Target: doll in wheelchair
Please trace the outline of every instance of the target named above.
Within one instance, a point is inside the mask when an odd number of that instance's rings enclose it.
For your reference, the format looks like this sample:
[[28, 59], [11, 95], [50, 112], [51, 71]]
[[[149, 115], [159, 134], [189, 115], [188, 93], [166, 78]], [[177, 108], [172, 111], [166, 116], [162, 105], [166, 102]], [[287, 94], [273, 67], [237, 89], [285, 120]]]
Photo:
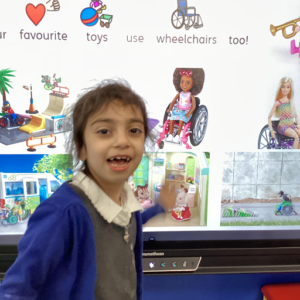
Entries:
[[[258, 143], [258, 149], [300, 149], [300, 141], [299, 143], [300, 131], [299, 120], [296, 111], [293, 98], [294, 90], [293, 82], [291, 78], [285, 77], [281, 79], [278, 90], [277, 90], [275, 102], [271, 111], [268, 118], [268, 125], [264, 126], [260, 133]], [[271, 119], [274, 114], [280, 120], [272, 121]]]
[[189, 68], [178, 68], [174, 70], [173, 79], [173, 83], [178, 93], [166, 109], [163, 121], [163, 129], [159, 136], [157, 143], [161, 150], [164, 146], [164, 142], [180, 145], [184, 144], [187, 149], [192, 149], [188, 142], [188, 138], [190, 137], [190, 141], [193, 146], [199, 145], [202, 141], [206, 132], [208, 119], [208, 112], [205, 105], [200, 105], [200, 99], [194, 96], [199, 94], [203, 87], [205, 75], [203, 69]]

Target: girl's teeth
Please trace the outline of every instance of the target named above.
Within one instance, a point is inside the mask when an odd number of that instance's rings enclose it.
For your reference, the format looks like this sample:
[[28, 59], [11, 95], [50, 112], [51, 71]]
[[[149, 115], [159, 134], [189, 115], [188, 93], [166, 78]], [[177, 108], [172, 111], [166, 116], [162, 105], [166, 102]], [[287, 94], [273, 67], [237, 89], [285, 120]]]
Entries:
[[128, 163], [127, 161], [124, 165], [119, 166], [112, 163], [111, 165], [115, 167], [119, 167], [118, 168], [126, 166]]
[[[112, 162], [114, 159], [121, 160], [121, 159], [126, 160], [126, 163], [122, 166], [124, 166], [129, 162], [130, 158], [124, 157], [117, 157], [113, 158], [107, 159]], [[113, 166], [117, 166], [116, 165], [112, 163]]]

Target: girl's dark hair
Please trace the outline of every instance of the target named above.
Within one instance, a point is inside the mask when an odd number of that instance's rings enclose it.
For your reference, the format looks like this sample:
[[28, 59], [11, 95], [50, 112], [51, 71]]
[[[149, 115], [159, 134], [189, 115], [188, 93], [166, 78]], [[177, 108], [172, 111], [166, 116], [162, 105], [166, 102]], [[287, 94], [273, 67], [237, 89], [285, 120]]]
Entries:
[[116, 100], [120, 101], [123, 106], [133, 105], [134, 106], [141, 111], [144, 120], [145, 140], [145, 147], [148, 143], [150, 147], [154, 145], [155, 141], [154, 133], [150, 132], [148, 123], [148, 119], [145, 102], [137, 93], [133, 91], [131, 87], [127, 81], [123, 79], [109, 79], [102, 81], [97, 85], [89, 89], [86, 89], [84, 93], [80, 95], [78, 100], [70, 108], [68, 114], [69, 120], [72, 120], [72, 130], [66, 138], [65, 148], [67, 153], [73, 155], [74, 169], [87, 171], [87, 163], [82, 164], [79, 158], [81, 150], [84, 145], [84, 131], [86, 127], [88, 119], [94, 114], [100, 110], [105, 109], [111, 102]]
[[194, 84], [191, 90], [190, 91], [192, 95], [198, 95], [201, 91], [203, 87], [205, 76], [204, 70], [201, 68], [176, 68], [173, 75], [173, 83], [175, 87], [175, 89], [179, 92], [183, 91], [182, 90], [180, 87], [180, 83], [182, 75], [179, 73], [182, 71], [192, 71], [192, 75], [193, 83]]

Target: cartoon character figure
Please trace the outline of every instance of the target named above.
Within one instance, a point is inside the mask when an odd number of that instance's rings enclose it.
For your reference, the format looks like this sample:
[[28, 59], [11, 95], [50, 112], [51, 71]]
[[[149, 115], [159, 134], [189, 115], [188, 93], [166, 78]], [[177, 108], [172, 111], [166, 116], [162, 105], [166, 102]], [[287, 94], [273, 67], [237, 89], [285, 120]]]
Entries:
[[42, 83], [51, 83], [51, 79], [49, 75], [44, 75], [40, 76], [42, 77]]
[[2, 212], [2, 215], [1, 220], [2, 218], [2, 223], [3, 225], [7, 225], [8, 224], [7, 219], [8, 218], [11, 207], [7, 204], [5, 204]]
[[128, 184], [133, 192], [134, 192], [135, 188], [135, 184], [134, 181], [128, 181]]
[[[294, 101], [294, 92], [293, 79], [285, 77], [280, 80], [276, 95], [275, 102], [270, 113], [268, 117], [268, 123], [272, 138], [275, 139], [275, 135], [276, 131], [272, 127], [272, 123], [271, 119], [274, 114], [280, 119], [277, 129], [280, 134], [290, 137], [294, 138], [293, 149], [300, 149], [299, 141], [300, 131], [299, 120], [297, 115], [295, 106]], [[294, 117], [296, 122], [296, 126], [294, 123]]]
[[189, 208], [187, 204], [187, 197], [188, 189], [184, 188], [184, 187], [182, 184], [180, 188], [176, 198], [176, 206], [172, 211], [172, 218], [177, 221], [185, 221], [190, 219], [191, 215]]
[[101, 14], [103, 10], [107, 9], [106, 8], [106, 5], [103, 5], [102, 1], [98, 0], [92, 0], [90, 4], [90, 7], [94, 8], [97, 12], [99, 14]]
[[128, 184], [133, 192], [135, 191], [135, 184], [133, 180], [133, 175], [129, 177], [127, 181]]
[[56, 79], [56, 74], [54, 74], [52, 78], [52, 84], [51, 81], [51, 77], [48, 75], [42, 75], [41, 78], [42, 76], [42, 81], [40, 82], [45, 83], [44, 88], [47, 90], [51, 90], [57, 87], [59, 87], [58, 83], [61, 83], [61, 77], [57, 78]]
[[[203, 69], [182, 69], [178, 68], [174, 70], [173, 79], [173, 83], [178, 93], [175, 97], [171, 103], [169, 109], [167, 110], [168, 114], [172, 110], [172, 115], [170, 119], [170, 128], [169, 135], [167, 141], [171, 142], [173, 141], [178, 143], [180, 138], [180, 134], [184, 123], [188, 123], [189, 122], [196, 107], [195, 95], [199, 94], [203, 88], [204, 78], [205, 77]], [[179, 127], [177, 133], [177, 135], [173, 138], [174, 124], [175, 119], [179, 121]]]
[[283, 205], [285, 205], [290, 208], [289, 210], [291, 214], [293, 211], [297, 216], [297, 212], [294, 210], [294, 206], [292, 204], [292, 199], [290, 195], [288, 194], [284, 194], [283, 190], [278, 193], [278, 196], [282, 198], [283, 201], [276, 207], [278, 209], [275, 211], [275, 215], [281, 215], [282, 213], [282, 209]]
[[3, 104], [2, 109], [2, 113], [9, 114], [11, 114], [14, 121], [17, 117], [10, 105], [9, 101], [4, 101]]
[[13, 211], [16, 216], [18, 219], [18, 223], [22, 223], [23, 222], [22, 217], [23, 212], [22, 207], [20, 204], [21, 200], [20, 197], [16, 197], [14, 201], [15, 205], [13, 208]]
[[147, 184], [143, 186], [138, 185], [137, 188], [136, 192], [137, 198], [141, 205], [144, 210], [145, 210], [153, 206], [154, 206], [154, 202], [149, 196], [150, 194], [148, 188], [148, 184]]

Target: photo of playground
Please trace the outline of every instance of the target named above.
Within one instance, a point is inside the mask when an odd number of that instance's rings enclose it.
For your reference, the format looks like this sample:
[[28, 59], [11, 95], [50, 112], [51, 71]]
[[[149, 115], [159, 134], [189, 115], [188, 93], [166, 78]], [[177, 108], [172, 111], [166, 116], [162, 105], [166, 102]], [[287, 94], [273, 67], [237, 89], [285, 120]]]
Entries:
[[33, 94], [33, 86], [23, 86], [24, 89], [28, 91], [28, 105], [29, 109], [25, 111], [19, 111], [14, 105], [13, 99], [7, 100], [10, 86], [8, 83], [9, 77], [15, 77], [13, 74], [14, 71], [9, 69], [0, 70], [0, 89], [3, 101], [2, 104], [2, 110], [0, 114], [0, 143], [7, 145], [15, 144], [22, 142], [26, 142], [28, 152], [36, 150], [35, 146], [48, 145], [48, 148], [55, 148], [56, 138], [56, 134], [71, 130], [71, 125], [67, 118], [68, 104], [66, 104], [66, 100], [69, 96], [69, 88], [59, 85], [61, 78], [56, 78], [55, 73], [52, 79], [50, 76], [42, 76], [42, 83], [45, 83], [44, 88], [50, 92], [47, 108], [42, 113], [35, 109]]
[[300, 225], [300, 152], [295, 153], [291, 152], [272, 152], [228, 152], [224, 154], [221, 205], [221, 226], [277, 226]]
[[0, 155], [0, 233], [8, 233], [23, 234], [26, 230], [29, 218], [40, 204], [52, 195], [62, 183], [72, 178], [73, 158], [69, 155], [64, 154], [44, 155]]
[[129, 183], [133, 190], [137, 199], [145, 210], [154, 205], [159, 200], [161, 187], [166, 183], [175, 184], [174, 206], [165, 214], [160, 214], [149, 220], [143, 227], [187, 226], [206, 226], [207, 222], [207, 205], [208, 193], [209, 171], [209, 164], [210, 154], [201, 152], [197, 155], [192, 153], [180, 152], [168, 152], [166, 153], [147, 153], [143, 157], [141, 163], [130, 179]]

